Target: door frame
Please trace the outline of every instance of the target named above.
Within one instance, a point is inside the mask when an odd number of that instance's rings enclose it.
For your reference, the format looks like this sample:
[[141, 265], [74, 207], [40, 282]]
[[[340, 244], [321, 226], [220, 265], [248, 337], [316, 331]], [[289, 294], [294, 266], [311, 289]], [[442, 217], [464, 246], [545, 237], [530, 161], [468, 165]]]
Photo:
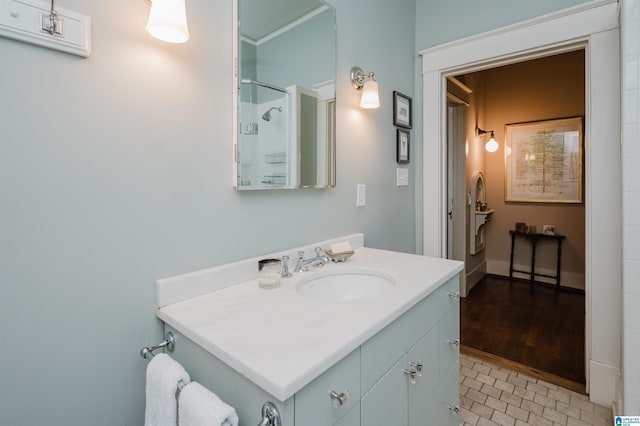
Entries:
[[446, 77], [577, 50], [585, 49], [586, 95], [585, 139], [585, 203], [586, 227], [585, 268], [586, 322], [585, 339], [586, 387], [593, 402], [608, 405], [615, 400], [616, 381], [620, 373], [621, 317], [617, 315], [622, 309], [621, 216], [610, 213], [621, 210], [620, 112], [620, 68], [618, 3], [614, 0], [598, 0], [513, 25], [421, 51], [423, 92], [423, 194], [422, 217], [423, 254], [442, 258], [446, 253], [446, 164]]

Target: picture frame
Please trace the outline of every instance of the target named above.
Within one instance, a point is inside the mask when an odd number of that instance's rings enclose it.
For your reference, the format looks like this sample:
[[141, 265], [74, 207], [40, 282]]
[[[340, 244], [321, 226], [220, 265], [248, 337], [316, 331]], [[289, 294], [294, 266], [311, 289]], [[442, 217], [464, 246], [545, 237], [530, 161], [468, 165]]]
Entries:
[[542, 203], [583, 203], [583, 117], [574, 117], [505, 125], [505, 202]]
[[396, 159], [397, 163], [401, 164], [405, 164], [410, 162], [410, 132], [405, 129], [397, 129], [396, 152]]
[[398, 91], [393, 91], [393, 122], [395, 126], [410, 129], [412, 128], [412, 98]]
[[516, 222], [515, 225], [515, 231], [521, 233], [526, 233], [528, 230], [526, 223], [520, 222]]
[[542, 229], [542, 233], [545, 235], [556, 235], [556, 225], [544, 224], [543, 223]]

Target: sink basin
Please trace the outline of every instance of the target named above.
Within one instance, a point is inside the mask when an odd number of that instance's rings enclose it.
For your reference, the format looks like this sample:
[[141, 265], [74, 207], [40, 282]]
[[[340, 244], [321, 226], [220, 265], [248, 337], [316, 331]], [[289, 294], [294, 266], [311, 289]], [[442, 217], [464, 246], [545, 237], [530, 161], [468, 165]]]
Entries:
[[379, 296], [391, 290], [395, 285], [393, 278], [389, 275], [382, 272], [364, 269], [353, 269], [347, 270], [342, 269], [338, 270], [317, 272], [307, 277], [303, 277], [296, 287], [297, 291], [302, 295], [313, 298], [331, 301], [347, 301], [356, 300]]

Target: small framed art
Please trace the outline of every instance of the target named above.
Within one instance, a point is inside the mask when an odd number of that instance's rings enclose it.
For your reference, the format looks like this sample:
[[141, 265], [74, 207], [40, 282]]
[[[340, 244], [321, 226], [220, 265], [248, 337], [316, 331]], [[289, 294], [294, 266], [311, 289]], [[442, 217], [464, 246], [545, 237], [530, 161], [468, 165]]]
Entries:
[[410, 159], [410, 131], [403, 129], [397, 129], [397, 153], [396, 157], [397, 163], [409, 163]]
[[393, 121], [395, 126], [411, 129], [412, 127], [412, 98], [397, 91], [393, 91]]

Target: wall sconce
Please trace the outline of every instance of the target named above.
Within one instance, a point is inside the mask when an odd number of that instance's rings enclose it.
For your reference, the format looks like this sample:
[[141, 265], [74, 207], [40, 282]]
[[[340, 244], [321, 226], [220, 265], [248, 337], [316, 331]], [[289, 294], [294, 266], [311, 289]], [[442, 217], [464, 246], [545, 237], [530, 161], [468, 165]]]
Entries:
[[485, 144], [485, 150], [488, 152], [492, 153], [497, 151], [499, 146], [497, 142], [494, 137], [494, 132], [493, 130], [487, 131], [485, 131], [477, 127], [476, 126], [476, 130], [479, 137], [487, 133], [490, 133], [490, 137], [489, 141]]
[[358, 90], [363, 89], [360, 104], [361, 107], [367, 109], [374, 109], [380, 107], [378, 88], [378, 84], [374, 79], [374, 73], [372, 72], [365, 74], [360, 67], [354, 66], [351, 70], [350, 76], [353, 87]]
[[146, 27], [146, 30], [154, 37], [160, 40], [172, 43], [185, 43], [189, 38], [189, 34], [186, 17], [185, 0], [145, 0], [151, 5], [151, 9]]

